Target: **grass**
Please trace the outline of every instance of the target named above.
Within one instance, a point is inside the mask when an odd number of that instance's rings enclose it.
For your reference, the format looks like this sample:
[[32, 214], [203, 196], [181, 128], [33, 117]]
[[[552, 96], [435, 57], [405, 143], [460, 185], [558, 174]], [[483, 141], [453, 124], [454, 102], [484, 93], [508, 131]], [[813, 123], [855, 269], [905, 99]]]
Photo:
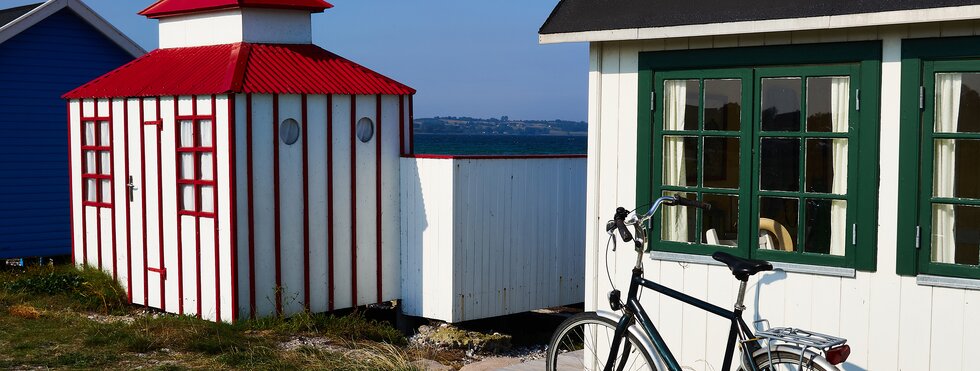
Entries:
[[[12, 271], [0, 271], [0, 368], [113, 369], [149, 368], [154, 369], [310, 369], [333, 370], [420, 370], [417, 363], [419, 353], [405, 348], [407, 341], [403, 335], [386, 323], [374, 321], [356, 313], [348, 316], [303, 313], [289, 318], [267, 318], [244, 321], [234, 324], [219, 324], [184, 316], [146, 314], [126, 304], [126, 292], [110, 277], [94, 269], [76, 269], [70, 266], [48, 266]], [[285, 350], [283, 344], [300, 336], [319, 339], [318, 346], [300, 346]], [[99, 321], [88, 318], [97, 314]]]

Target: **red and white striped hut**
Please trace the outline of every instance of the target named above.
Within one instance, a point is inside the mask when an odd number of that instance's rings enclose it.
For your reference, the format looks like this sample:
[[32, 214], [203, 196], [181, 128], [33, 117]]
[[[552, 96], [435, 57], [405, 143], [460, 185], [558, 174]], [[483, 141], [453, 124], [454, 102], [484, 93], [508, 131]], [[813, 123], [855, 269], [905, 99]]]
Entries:
[[160, 0], [139, 14], [159, 20], [160, 48], [65, 95], [69, 102], [69, 114], [74, 262], [108, 270], [125, 286], [133, 303], [217, 321], [233, 321], [243, 317], [325, 311], [391, 300], [399, 298], [399, 157], [411, 153], [410, 129], [413, 89], [313, 45], [310, 16], [332, 6], [321, 0]]

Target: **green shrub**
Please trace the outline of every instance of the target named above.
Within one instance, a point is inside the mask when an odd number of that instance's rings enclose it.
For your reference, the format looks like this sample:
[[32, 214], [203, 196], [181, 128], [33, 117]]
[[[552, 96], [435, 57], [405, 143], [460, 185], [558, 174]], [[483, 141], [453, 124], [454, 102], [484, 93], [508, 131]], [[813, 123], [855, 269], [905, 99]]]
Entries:
[[72, 266], [42, 266], [33, 267], [23, 271], [6, 273], [0, 277], [0, 290], [5, 291], [6, 301], [11, 301], [10, 295], [14, 295], [24, 302], [40, 302], [83, 311], [95, 311], [103, 313], [124, 313], [128, 303], [126, 293], [112, 277], [101, 271], [91, 268], [78, 269]]

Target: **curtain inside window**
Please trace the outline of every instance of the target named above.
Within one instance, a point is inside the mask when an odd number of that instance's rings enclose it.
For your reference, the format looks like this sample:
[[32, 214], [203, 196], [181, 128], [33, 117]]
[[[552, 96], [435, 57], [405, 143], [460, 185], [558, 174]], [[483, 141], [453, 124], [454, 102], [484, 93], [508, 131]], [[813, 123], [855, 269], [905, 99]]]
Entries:
[[212, 128], [212, 124], [211, 120], [202, 120], [199, 122], [200, 144], [203, 147], [211, 147], [213, 138]]
[[[958, 126], [962, 80], [962, 74], [936, 74], [935, 132], [956, 132]], [[953, 205], [933, 204], [932, 261], [944, 263], [955, 263], [955, 225], [956, 219]], [[935, 145], [935, 165], [933, 181], [934, 195], [941, 197], [954, 197], [955, 165], [955, 155], [956, 145], [954, 140], [936, 140]]]
[[[832, 126], [833, 132], [844, 133], [848, 132], [849, 118], [849, 77], [832, 77], [831, 102]], [[830, 255], [844, 256], [846, 244], [846, 230], [847, 204], [845, 200], [833, 200], [831, 208], [831, 224]], [[847, 193], [848, 169], [848, 139], [834, 139], [832, 152], [833, 160], [833, 174], [832, 193], [842, 195]]]
[[84, 141], [84, 145], [92, 146], [97, 145], [95, 137], [95, 122], [89, 121], [84, 123], [85, 138]]
[[109, 121], [99, 121], [100, 129], [100, 146], [111, 146], [110, 140], [110, 136]]
[[183, 121], [180, 121], [180, 147], [194, 147], [194, 138], [193, 121], [187, 120]]
[[[684, 130], [687, 91], [686, 90], [687, 80], [668, 80], [664, 82], [665, 102], [664, 130]], [[685, 183], [686, 175], [684, 156], [684, 137], [678, 137], [664, 136], [664, 184], [680, 185]], [[662, 240], [688, 242], [687, 207], [668, 207], [663, 210], [663, 221]]]

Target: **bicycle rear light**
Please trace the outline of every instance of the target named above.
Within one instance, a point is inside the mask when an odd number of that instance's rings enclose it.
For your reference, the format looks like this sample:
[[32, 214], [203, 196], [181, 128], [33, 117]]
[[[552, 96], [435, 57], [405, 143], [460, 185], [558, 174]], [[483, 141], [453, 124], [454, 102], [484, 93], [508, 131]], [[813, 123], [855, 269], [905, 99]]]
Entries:
[[836, 365], [842, 363], [847, 359], [851, 352], [849, 345], [845, 345], [847, 344], [832, 348], [826, 351], [826, 359], [832, 364]]

